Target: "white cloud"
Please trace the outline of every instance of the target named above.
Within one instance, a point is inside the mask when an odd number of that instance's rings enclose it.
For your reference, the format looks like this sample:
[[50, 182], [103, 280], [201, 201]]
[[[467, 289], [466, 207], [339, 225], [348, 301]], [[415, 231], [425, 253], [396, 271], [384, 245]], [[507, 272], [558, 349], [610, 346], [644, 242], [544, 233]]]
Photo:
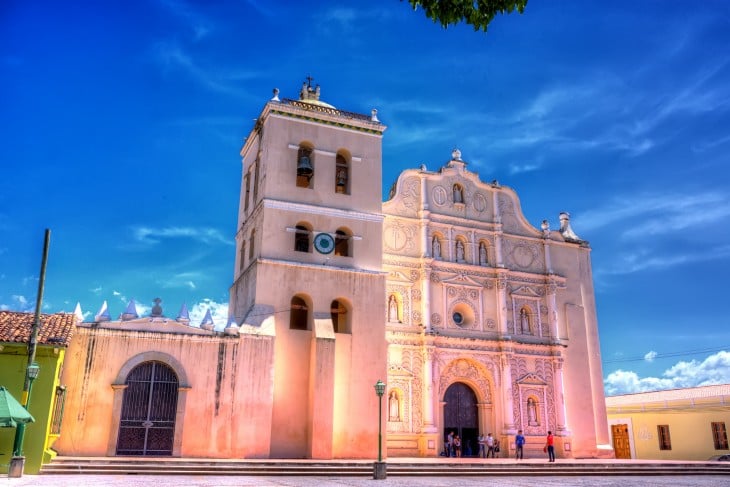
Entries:
[[611, 262], [609, 266], [597, 269], [596, 274], [597, 278], [610, 275], [623, 275], [648, 270], [659, 270], [685, 264], [710, 261], [714, 260], [723, 259], [730, 257], [730, 245], [726, 245], [707, 249], [703, 249], [693, 252], [687, 252], [670, 255], [659, 255], [654, 251], [645, 248], [636, 250], [632, 252], [618, 254]]
[[219, 303], [209, 298], [205, 298], [189, 307], [189, 311], [191, 322], [194, 326], [200, 325], [208, 309], [210, 309], [216, 329], [222, 329], [227, 325], [228, 319], [228, 303]]
[[660, 377], [647, 377], [641, 378], [636, 372], [630, 371], [618, 370], [609, 374], [604, 381], [604, 387], [607, 395], [615, 395], [671, 389], [730, 383], [730, 351], [721, 351], [708, 357], [701, 362], [696, 360], [681, 361], [664, 371]]
[[658, 353], [654, 351], [650, 351], [644, 355], [644, 360], [648, 361], [649, 362], [653, 362], [653, 360], [657, 357]]
[[19, 311], [29, 311], [32, 307], [29, 303], [28, 299], [22, 295], [12, 295], [11, 298], [15, 305]]
[[233, 240], [225, 237], [219, 230], [211, 228], [177, 227], [155, 228], [143, 226], [137, 226], [132, 228], [133, 236], [137, 241], [147, 244], [158, 244], [162, 239], [171, 238], [187, 238], [199, 241], [206, 244], [215, 243], [222, 243], [228, 245], [234, 245]]

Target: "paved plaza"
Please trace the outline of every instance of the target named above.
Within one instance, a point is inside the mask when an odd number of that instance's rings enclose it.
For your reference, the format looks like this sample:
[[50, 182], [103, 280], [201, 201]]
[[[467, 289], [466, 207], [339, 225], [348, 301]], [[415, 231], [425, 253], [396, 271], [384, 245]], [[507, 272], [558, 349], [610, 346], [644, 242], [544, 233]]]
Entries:
[[551, 487], [581, 487], [588, 486], [611, 487], [726, 487], [730, 482], [730, 477], [714, 475], [670, 476], [562, 477], [553, 476], [547, 477], [488, 476], [480, 477], [433, 477], [425, 478], [403, 477], [390, 477], [385, 480], [374, 480], [370, 478], [334, 477], [228, 476], [96, 475], [26, 475], [17, 479], [0, 478], [0, 487], [95, 487], [99, 486], [122, 487], [257, 487], [307, 487], [311, 486], [324, 487], [421, 487], [457, 486], [462, 487], [482, 487], [486, 485], [497, 487], [521, 487], [528, 486]]

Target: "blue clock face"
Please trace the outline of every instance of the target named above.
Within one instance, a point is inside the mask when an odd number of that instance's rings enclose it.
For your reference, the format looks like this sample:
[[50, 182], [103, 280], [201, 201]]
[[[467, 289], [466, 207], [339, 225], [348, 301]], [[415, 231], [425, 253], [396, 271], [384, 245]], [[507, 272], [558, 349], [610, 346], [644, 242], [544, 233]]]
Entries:
[[334, 240], [332, 236], [326, 233], [319, 233], [314, 240], [314, 246], [317, 251], [322, 254], [327, 254], [331, 253], [334, 249], [335, 244]]

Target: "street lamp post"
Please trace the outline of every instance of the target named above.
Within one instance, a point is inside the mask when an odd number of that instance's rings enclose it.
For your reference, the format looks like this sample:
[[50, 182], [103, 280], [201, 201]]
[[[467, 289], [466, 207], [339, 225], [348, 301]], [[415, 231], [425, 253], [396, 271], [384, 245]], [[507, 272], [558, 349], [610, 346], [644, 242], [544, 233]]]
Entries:
[[[14, 439], [13, 454], [8, 473], [8, 477], [21, 477], [24, 469], [25, 458], [23, 455], [23, 448], [24, 436], [26, 423], [19, 423], [16, 429], [16, 434]], [[21, 399], [21, 403], [27, 411], [29, 410], [32, 387], [33, 382], [38, 376], [41, 367], [34, 361], [26, 366], [26, 375], [27, 391]]]
[[374, 479], [378, 480], [387, 479], [387, 464], [382, 461], [382, 398], [385, 392], [386, 384], [379, 380], [374, 386], [376, 394], [378, 397], [378, 412], [379, 410], [378, 419], [378, 459], [374, 467]]

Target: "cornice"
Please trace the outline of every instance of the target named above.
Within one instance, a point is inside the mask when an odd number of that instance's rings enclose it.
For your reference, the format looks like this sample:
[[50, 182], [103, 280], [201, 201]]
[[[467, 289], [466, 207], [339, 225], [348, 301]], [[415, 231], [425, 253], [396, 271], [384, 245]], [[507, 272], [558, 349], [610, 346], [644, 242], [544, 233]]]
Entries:
[[383, 219], [383, 215], [378, 213], [371, 213], [320, 206], [303, 203], [298, 203], [268, 198], [264, 198], [263, 203], [263, 207], [267, 209], [271, 209], [304, 213], [314, 215], [331, 217], [358, 221], [382, 223]]

